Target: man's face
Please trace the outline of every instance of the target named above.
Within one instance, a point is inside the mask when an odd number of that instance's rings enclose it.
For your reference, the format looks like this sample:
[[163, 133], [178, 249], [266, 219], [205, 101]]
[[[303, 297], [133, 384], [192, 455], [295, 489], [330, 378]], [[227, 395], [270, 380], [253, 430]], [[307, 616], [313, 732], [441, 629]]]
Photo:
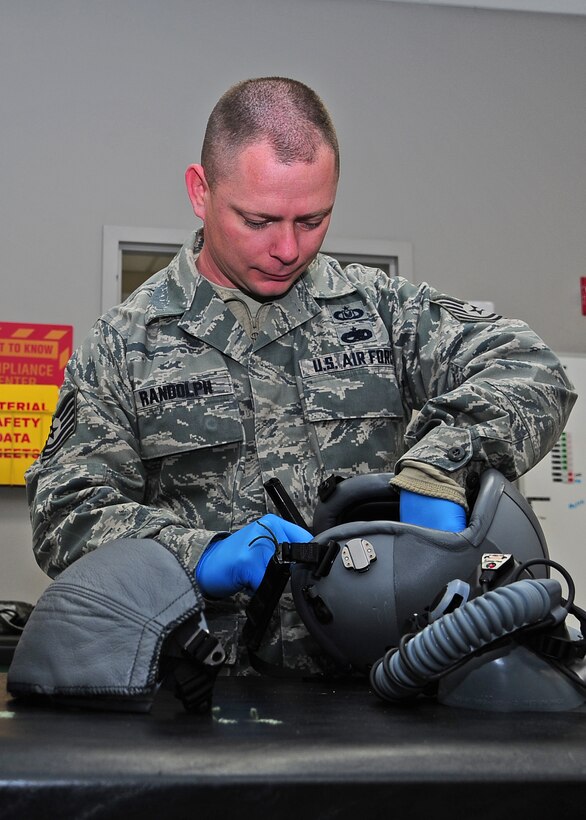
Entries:
[[301, 275], [318, 252], [327, 231], [336, 194], [337, 178], [333, 151], [327, 146], [320, 147], [314, 162], [310, 164], [300, 162], [289, 165], [278, 162], [269, 144], [260, 142], [243, 149], [235, 160], [233, 168], [210, 189], [202, 166], [190, 166], [187, 172], [188, 189], [194, 210], [204, 223], [204, 245], [197, 262], [201, 273], [214, 283], [229, 287], [237, 287], [249, 293], [268, 300], [283, 295]]

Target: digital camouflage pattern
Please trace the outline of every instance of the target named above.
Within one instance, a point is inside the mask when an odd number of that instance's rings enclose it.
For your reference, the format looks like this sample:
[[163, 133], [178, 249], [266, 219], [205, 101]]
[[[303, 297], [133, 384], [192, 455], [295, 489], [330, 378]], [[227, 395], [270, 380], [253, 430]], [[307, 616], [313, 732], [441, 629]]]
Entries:
[[[263, 311], [263, 326], [253, 342], [211, 285], [198, 272], [194, 263], [204, 237], [199, 232], [182, 248], [171, 264], [98, 321], [89, 337], [70, 359], [47, 447], [26, 475], [38, 564], [53, 577], [86, 552], [120, 537], [152, 538], [168, 546], [192, 569], [214, 535], [233, 531], [273, 510], [262, 483], [273, 476], [280, 479], [307, 521], [311, 521], [319, 483], [333, 473], [346, 477], [364, 472], [401, 470], [401, 458], [425, 462], [446, 471], [465, 489], [474, 485], [478, 475], [491, 465], [513, 480], [543, 457], [558, 439], [576, 396], [551, 349], [521, 321], [487, 315], [431, 289], [354, 263], [343, 270], [335, 260], [320, 254], [288, 294]], [[242, 622], [245, 594], [207, 606], [210, 628], [223, 640], [231, 665], [245, 671], [235, 636]], [[287, 597], [268, 649], [289, 666], [306, 665], [308, 649]], [[281, 641], [282, 633], [300, 640]]]

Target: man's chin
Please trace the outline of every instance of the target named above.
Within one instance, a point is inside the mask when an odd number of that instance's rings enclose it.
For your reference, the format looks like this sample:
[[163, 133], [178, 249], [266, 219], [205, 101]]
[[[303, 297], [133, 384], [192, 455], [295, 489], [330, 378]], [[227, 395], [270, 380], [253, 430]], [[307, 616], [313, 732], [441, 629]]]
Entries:
[[254, 283], [254, 287], [249, 290], [250, 294], [260, 301], [268, 301], [279, 298], [287, 294], [296, 282], [300, 276], [280, 280], [278, 279], [267, 279], [262, 282]]

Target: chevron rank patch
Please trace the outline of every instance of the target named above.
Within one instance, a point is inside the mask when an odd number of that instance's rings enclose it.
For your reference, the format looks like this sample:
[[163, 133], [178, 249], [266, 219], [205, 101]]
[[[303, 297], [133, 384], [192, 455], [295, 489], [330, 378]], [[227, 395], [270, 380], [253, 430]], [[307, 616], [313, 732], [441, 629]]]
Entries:
[[440, 296], [431, 301], [447, 311], [455, 318], [463, 322], [495, 322], [503, 317], [493, 312], [488, 311], [478, 306], [447, 296]]
[[41, 455], [42, 460], [46, 460], [52, 457], [61, 447], [66, 440], [72, 435], [76, 428], [77, 424], [77, 391], [73, 390], [65, 395], [57, 406], [52, 422], [48, 437]]

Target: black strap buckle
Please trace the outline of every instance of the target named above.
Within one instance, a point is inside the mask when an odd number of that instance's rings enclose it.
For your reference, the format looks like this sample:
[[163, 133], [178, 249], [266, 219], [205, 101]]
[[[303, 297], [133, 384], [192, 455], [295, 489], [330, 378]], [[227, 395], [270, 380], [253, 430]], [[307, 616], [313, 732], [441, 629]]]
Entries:
[[211, 710], [213, 687], [218, 673], [225, 660], [225, 652], [218, 639], [208, 632], [202, 613], [197, 614], [179, 626], [174, 632], [166, 652], [167, 659], [172, 661], [172, 676], [176, 695], [182, 702], [187, 711], [193, 713], [205, 713]]
[[329, 573], [335, 558], [340, 549], [339, 544], [333, 540], [329, 540], [324, 544], [313, 541], [308, 542], [292, 543], [287, 542], [280, 544], [281, 562], [286, 564], [295, 563], [301, 563], [315, 566], [312, 574], [316, 579], [327, 576]]
[[281, 596], [289, 580], [291, 563], [301, 563], [315, 566], [312, 574], [316, 579], [327, 575], [340, 548], [337, 542], [331, 540], [323, 544], [311, 541], [296, 543], [285, 542], [280, 544], [277, 552], [268, 563], [262, 582], [250, 600], [246, 610], [247, 619], [242, 632], [243, 641], [249, 651], [256, 652], [260, 646], [262, 639]]

